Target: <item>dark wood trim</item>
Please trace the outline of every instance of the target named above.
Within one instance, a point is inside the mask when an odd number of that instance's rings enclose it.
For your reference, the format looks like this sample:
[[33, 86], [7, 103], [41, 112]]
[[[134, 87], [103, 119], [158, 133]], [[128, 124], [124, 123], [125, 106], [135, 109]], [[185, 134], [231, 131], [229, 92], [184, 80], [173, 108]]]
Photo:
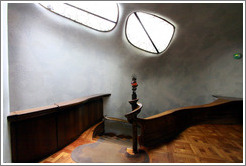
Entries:
[[137, 14], [137, 12], [134, 12], [135, 17], [137, 18], [142, 27], [149, 39], [155, 49], [157, 53], [158, 55], [159, 53], [159, 51], [153, 41], [146, 29], [141, 20]]
[[57, 112], [58, 108], [58, 106], [56, 105], [49, 105], [51, 106], [47, 106], [35, 108], [23, 110], [18, 111], [10, 112], [10, 115], [7, 117], [10, 122], [25, 120], [41, 116], [46, 116], [44, 115], [51, 114]]
[[17, 143], [16, 141], [18, 141], [14, 138], [16, 138], [16, 130], [15, 126], [16, 126], [15, 122], [11, 122], [13, 123], [10, 123], [10, 128], [11, 136], [10, 141], [11, 139], [11, 153], [12, 157], [11, 155], [12, 159], [12, 163], [13, 162], [17, 159], [17, 153], [16, 148], [13, 147], [16, 147]]
[[134, 99], [136, 100], [132, 100], [128, 102], [133, 106], [132, 109], [133, 109], [132, 112], [126, 114], [125, 117], [127, 118], [128, 122], [132, 124], [132, 132], [133, 142], [132, 146], [133, 152], [134, 154], [138, 153], [138, 143], [137, 138], [138, 140], [137, 132], [138, 134], [137, 127], [137, 122], [138, 120], [137, 115], [141, 112], [142, 106], [142, 104], [137, 102], [138, 100], [139, 99]]
[[10, 123], [11, 133], [11, 142], [12, 158], [12, 162], [36, 162], [49, 155], [59, 150], [73, 141], [78, 138], [80, 134], [95, 124], [103, 120], [103, 97], [107, 97], [111, 94], [101, 94], [77, 99], [67, 102], [58, 103], [51, 106], [42, 107], [20, 111], [13, 112], [9, 115], [8, 119]]
[[136, 109], [135, 109], [130, 112], [126, 114], [125, 115], [125, 116], [127, 119], [129, 123], [133, 123], [132, 122], [137, 120], [138, 119], [137, 116], [141, 111], [142, 107], [143, 107], [141, 103], [137, 103], [137, 105]]
[[111, 20], [96, 14], [83, 9], [73, 5], [69, 3], [64, 3], [64, 4], [73, 8], [75, 8], [84, 12], [92, 15], [99, 18], [103, 19], [112, 23], [116, 24], [117, 22]]
[[70, 107], [74, 105], [82, 104], [91, 101], [96, 100], [100, 98], [107, 97], [108, 97], [112, 94], [96, 94], [98, 95], [93, 95], [86, 97], [79, 98], [69, 101], [64, 102], [56, 103], [53, 105], [41, 107], [29, 109], [17, 111], [11, 112], [9, 116], [7, 117], [10, 122], [14, 121], [18, 121], [36, 117], [40, 116], [44, 116], [44, 115], [53, 113], [61, 110], [56, 108], [61, 108]]
[[[130, 119], [132, 123], [136, 123], [140, 126], [141, 130], [141, 134], [138, 138], [139, 144], [146, 147], [155, 146], [161, 143], [170, 141], [176, 137], [180, 133], [188, 127], [193, 125], [200, 124], [243, 124], [243, 99], [236, 98], [222, 97], [217, 96], [217, 100], [208, 104], [201, 105], [197, 106], [184, 107], [166, 111], [156, 115], [146, 118], [140, 118], [134, 117]], [[126, 115], [130, 115], [134, 112], [131, 112]], [[140, 108], [141, 105], [138, 104]]]
[[67, 17], [63, 15], [53, 11], [47, 8], [41, 4], [39, 3], [42, 7], [51, 12], [62, 17], [74, 22], [84, 26], [91, 29], [95, 30], [99, 32], [109, 32], [113, 30], [116, 26], [117, 22], [118, 24], [119, 16], [119, 9], [118, 4], [116, 4], [117, 6], [117, 20], [113, 28], [109, 30], [101, 30], [94, 28], [90, 26], [77, 21]]
[[173, 26], [174, 30], [174, 32], [171, 38], [169, 43], [168, 44], [168, 45], [163, 51], [159, 52], [160, 53], [148, 51], [139, 47], [136, 46], [132, 43], [131, 42], [128, 38], [127, 33], [127, 26], [129, 18], [133, 13], [134, 15], [134, 12], [129, 15], [128, 16], [126, 20], [128, 21], [126, 21], [125, 32], [126, 38], [129, 43], [136, 48], [141, 50], [147, 53], [156, 54], [161, 54], [165, 52], [167, 50], [171, 43], [174, 37], [174, 35], [176, 31], [176, 29], [174, 25], [169, 21], [163, 18], [158, 16], [158, 15], [153, 14], [144, 12], [145, 11], [134, 11], [138, 13], [139, 12], [145, 13], [151, 15], [152, 15], [159, 18], [160, 19], [161, 19], [167, 22]]

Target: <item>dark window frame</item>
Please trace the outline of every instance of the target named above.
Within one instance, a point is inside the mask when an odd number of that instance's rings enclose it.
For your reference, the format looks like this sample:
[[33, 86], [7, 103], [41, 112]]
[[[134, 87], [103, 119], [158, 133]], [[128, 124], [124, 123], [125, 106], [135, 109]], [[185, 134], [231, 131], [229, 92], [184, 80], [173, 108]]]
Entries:
[[64, 4], [74, 8], [78, 10], [80, 10], [87, 13], [99, 18], [103, 19], [112, 23], [115, 23], [114, 27], [111, 29], [107, 31], [97, 29], [89, 26], [77, 21], [72, 19], [60, 14], [53, 11], [48, 8], [47, 8], [40, 3], [38, 4], [47, 10], [53, 13], [69, 20], [84, 26], [91, 29], [101, 32], [109, 32], [113, 30], [116, 26], [119, 20], [119, 8], [118, 3], [116, 3], [117, 9], [117, 20], [115, 21], [110, 20], [101, 16], [88, 11], [72, 5], [68, 3], [64, 3]]
[[[129, 43], [136, 48], [146, 52], [148, 53], [157, 54], [161, 54], [167, 50], [171, 43], [174, 37], [175, 31], [176, 31], [176, 27], [169, 21], [159, 16], [158, 16], [155, 14], [150, 13], [142, 11], [135, 11], [131, 13], [130, 13], [127, 18], [126, 21], [125, 32], [126, 38]], [[144, 26], [141, 21], [136, 15], [138, 14], [136, 13], [143, 13], [151, 15], [160, 19], [163, 20], [171, 25], [172, 25], [174, 30], [171, 38], [167, 46], [163, 51], [159, 52], [159, 51], [152, 40], [150, 36], [144, 27]], [[142, 27], [149, 39], [156, 51], [157, 52], [152, 52], [141, 48], [136, 46], [128, 39], [127, 32], [127, 26], [129, 18], [131, 15], [135, 15], [135, 16], [141, 25]]]

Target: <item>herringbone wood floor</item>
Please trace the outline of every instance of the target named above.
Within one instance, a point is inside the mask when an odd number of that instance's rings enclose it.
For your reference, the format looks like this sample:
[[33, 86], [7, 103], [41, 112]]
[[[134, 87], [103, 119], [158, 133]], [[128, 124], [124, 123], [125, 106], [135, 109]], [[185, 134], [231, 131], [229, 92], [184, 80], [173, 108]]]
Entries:
[[[152, 163], [243, 163], [243, 125], [214, 125], [206, 124], [204, 125], [199, 125], [188, 128], [184, 131], [174, 140], [169, 143], [153, 148], [145, 148], [145, 149], [149, 155], [150, 161]], [[72, 151], [78, 146], [84, 144], [95, 142], [97, 141], [96, 139], [92, 140], [92, 133], [95, 128], [92, 127], [81, 135], [77, 140], [72, 143], [56, 153], [41, 161], [41, 163], [74, 163], [70, 156]], [[120, 143], [120, 141], [113, 141], [114, 138], [112, 136], [112, 143]], [[126, 146], [126, 144], [122, 144], [122, 146]], [[108, 138], [107, 141], [111, 141]]]
[[196, 125], [198, 126], [193, 126], [187, 129], [182, 133], [180, 134], [178, 138], [167, 144], [158, 147], [151, 150], [146, 149], [150, 157], [150, 162], [157, 163], [239, 163], [243, 162], [243, 126], [239, 125]]

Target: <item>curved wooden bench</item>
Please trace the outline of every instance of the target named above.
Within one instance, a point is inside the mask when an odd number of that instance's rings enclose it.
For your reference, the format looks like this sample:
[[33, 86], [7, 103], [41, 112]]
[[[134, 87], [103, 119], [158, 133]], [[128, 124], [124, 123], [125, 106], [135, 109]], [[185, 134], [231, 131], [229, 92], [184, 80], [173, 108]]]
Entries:
[[24, 110], [12, 112], [8, 117], [10, 123], [11, 135], [12, 162], [35, 162], [53, 153], [62, 148], [73, 141], [78, 138], [80, 134], [98, 122], [102, 121], [103, 117], [103, 97], [107, 97], [111, 94], [100, 94], [76, 99], [71, 101], [58, 103], [54, 104], [54, 105]]
[[243, 124], [243, 99], [227, 98], [220, 97], [212, 103], [196, 106], [179, 108], [171, 110], [146, 118], [135, 118], [136, 123], [141, 127], [141, 134], [138, 139], [139, 139], [139, 144], [146, 147], [154, 146], [164, 142], [170, 141], [174, 138], [181, 132], [188, 127], [192, 125], [205, 123], [214, 124]]

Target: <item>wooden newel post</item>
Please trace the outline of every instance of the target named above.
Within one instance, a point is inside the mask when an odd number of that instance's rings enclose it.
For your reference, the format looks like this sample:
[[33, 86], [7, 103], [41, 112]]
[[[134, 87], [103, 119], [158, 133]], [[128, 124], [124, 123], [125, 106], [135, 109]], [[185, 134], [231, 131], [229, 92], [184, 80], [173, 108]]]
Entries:
[[[127, 116], [126, 116], [129, 122], [132, 123], [132, 127], [133, 143], [133, 152], [134, 154], [138, 153], [138, 149], [137, 136], [137, 115], [139, 112], [138, 113], [130, 114]], [[132, 82], [131, 82], [133, 94], [132, 92], [132, 100], [128, 102], [131, 104], [132, 110], [133, 111], [138, 107], [137, 103], [138, 101], [136, 92], [138, 84], [137, 85], [136, 78], [137, 80], [136, 76], [132, 76]]]
[[138, 153], [138, 149], [137, 134], [137, 126], [136, 122], [133, 122], [132, 125], [133, 139], [133, 152], [134, 154]]
[[[132, 122], [132, 128], [133, 144], [133, 152], [135, 155], [138, 151], [137, 148], [138, 150], [137, 135], [137, 122], [136, 124], [137, 115], [135, 114], [133, 115], [131, 116], [133, 117], [129, 117], [128, 120], [131, 124]], [[130, 103], [132, 107], [132, 111], [136, 109], [137, 108], [137, 104], [135, 103], [139, 100], [137, 99], [135, 100], [129, 101], [129, 103]]]

